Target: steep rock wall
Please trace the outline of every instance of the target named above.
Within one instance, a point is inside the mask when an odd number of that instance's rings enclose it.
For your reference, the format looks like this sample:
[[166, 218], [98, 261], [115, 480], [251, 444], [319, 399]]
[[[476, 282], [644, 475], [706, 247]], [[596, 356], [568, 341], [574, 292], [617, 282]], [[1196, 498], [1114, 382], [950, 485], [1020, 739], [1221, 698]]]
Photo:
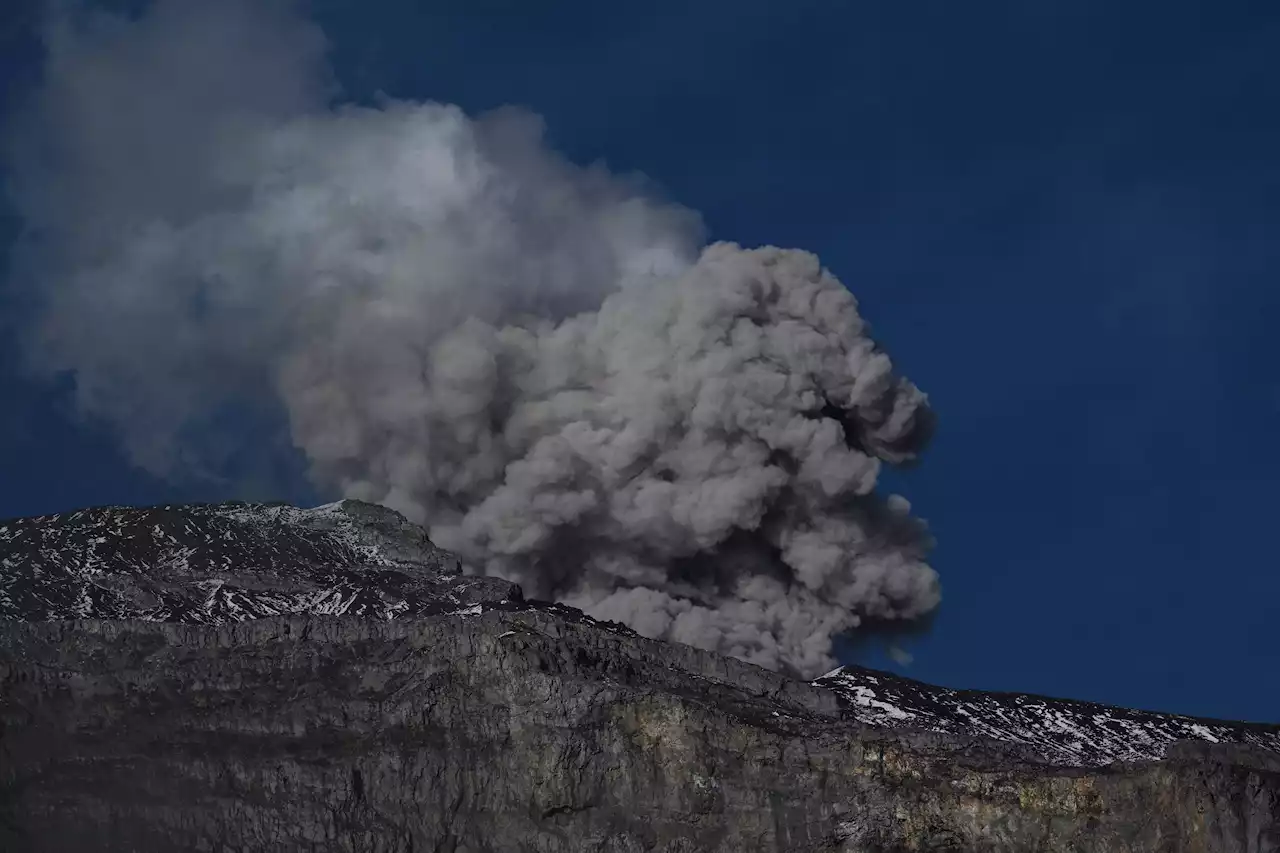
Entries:
[[1087, 769], [1051, 766], [1010, 745], [940, 733], [878, 730], [857, 725], [831, 691], [688, 647], [664, 644], [535, 611], [492, 612], [389, 621], [298, 615], [219, 625], [94, 621], [0, 624], [0, 849], [19, 851], [122, 850], [281, 851], [285, 850], [606, 853], [729, 851], [1042, 851], [1264, 853], [1280, 850], [1280, 760], [1261, 749], [1180, 743], [1165, 761]]

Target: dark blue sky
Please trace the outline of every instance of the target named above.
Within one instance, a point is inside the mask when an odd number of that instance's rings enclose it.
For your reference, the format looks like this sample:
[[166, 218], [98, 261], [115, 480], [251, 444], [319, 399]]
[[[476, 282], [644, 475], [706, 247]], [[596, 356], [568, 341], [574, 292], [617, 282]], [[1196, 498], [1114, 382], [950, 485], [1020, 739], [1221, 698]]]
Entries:
[[[1280, 8], [1269, 2], [837, 2], [757, 0], [615, 4], [572, 2], [316, 0], [312, 14], [331, 38], [335, 68], [349, 95], [439, 99], [473, 111], [516, 102], [544, 115], [554, 144], [572, 159], [643, 171], [681, 202], [702, 212], [714, 238], [808, 248], [850, 286], [900, 369], [930, 394], [940, 419], [937, 439], [921, 467], [891, 479], [935, 529], [945, 599], [931, 634], [912, 643], [914, 677], [955, 686], [1028, 691], [1205, 715], [1280, 720], [1280, 585], [1271, 536], [1280, 479], [1280, 339], [1273, 336], [1280, 300]], [[34, 514], [89, 504], [228, 497], [244, 487], [162, 484], [129, 468], [108, 435], [74, 418], [66, 389], [27, 383], [9, 349], [0, 354], [0, 516]], [[6, 110], [39, 73], [33, 14], [6, 14], [0, 56]], [[301, 485], [282, 498], [310, 500]]]

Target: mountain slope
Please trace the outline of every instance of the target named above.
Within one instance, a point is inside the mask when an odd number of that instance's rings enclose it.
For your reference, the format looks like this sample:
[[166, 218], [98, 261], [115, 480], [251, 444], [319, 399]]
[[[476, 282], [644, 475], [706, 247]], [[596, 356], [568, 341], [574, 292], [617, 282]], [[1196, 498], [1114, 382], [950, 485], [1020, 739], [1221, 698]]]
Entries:
[[848, 666], [807, 684], [693, 648], [656, 642], [562, 606], [527, 600], [505, 580], [461, 576], [457, 562], [399, 515], [373, 505], [345, 502], [312, 510], [250, 504], [95, 510], [0, 523], [0, 850], [254, 849], [506, 851], [975, 850], [1280, 851], [1280, 727], [1209, 721], [1028, 696], [945, 689]]
[[842, 667], [815, 680], [813, 684], [833, 691], [842, 698], [849, 718], [870, 726], [923, 730], [991, 739], [1018, 746], [1048, 763], [1070, 766], [1095, 766], [1118, 762], [1162, 760], [1172, 745], [1180, 741], [1244, 745], [1280, 753], [1280, 726], [1222, 721], [1022, 694], [949, 689], [856, 667]]
[[419, 615], [520, 594], [517, 587], [494, 579], [462, 578], [457, 560], [428, 542], [424, 532], [388, 510], [357, 502], [343, 502], [307, 511], [283, 505], [234, 504], [135, 508], [110, 507], [0, 522], [0, 618], [45, 621], [82, 618], [133, 619], [211, 624], [290, 613], [340, 614], [383, 619], [403, 615]]
[[[496, 578], [463, 577], [458, 559], [431, 544], [424, 531], [391, 510], [357, 501], [345, 501], [308, 510], [285, 505], [239, 504], [88, 509], [68, 514], [0, 521], [0, 619], [43, 621], [92, 618], [216, 624], [285, 614], [346, 615], [377, 619], [547, 606], [524, 601], [518, 586]], [[1116, 761], [1157, 760], [1178, 740], [1246, 744], [1280, 752], [1280, 727], [1208, 720], [1012, 693], [951, 690], [849, 665], [812, 682], [837, 694], [851, 720], [875, 727], [919, 729], [1015, 743], [1045, 761], [1068, 765], [1098, 765]], [[559, 608], [560, 615], [587, 619], [569, 608]]]

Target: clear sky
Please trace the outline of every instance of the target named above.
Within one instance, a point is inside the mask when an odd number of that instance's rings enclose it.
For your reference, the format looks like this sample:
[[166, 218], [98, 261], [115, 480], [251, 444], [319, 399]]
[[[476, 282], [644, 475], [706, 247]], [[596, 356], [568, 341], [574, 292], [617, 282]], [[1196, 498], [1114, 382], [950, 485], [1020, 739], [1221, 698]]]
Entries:
[[[1211, 716], [1280, 721], [1280, 586], [1271, 537], [1280, 479], [1280, 384], [1275, 326], [1280, 307], [1280, 8], [1273, 3], [1067, 0], [974, 3], [807, 0], [659, 0], [643, 4], [490, 0], [315, 0], [310, 13], [330, 38], [333, 64], [348, 96], [444, 100], [473, 112], [513, 102], [544, 115], [553, 144], [572, 160], [643, 172], [706, 219], [712, 238], [810, 249], [850, 287], [898, 366], [929, 395], [940, 419], [937, 438], [920, 467], [890, 479], [934, 529], [945, 598], [931, 632], [909, 644], [915, 660], [908, 668], [868, 652], [867, 661], [949, 686], [1026, 691]], [[0, 518], [99, 504], [249, 497], [313, 500], [293, 459], [276, 483], [171, 484], [132, 469], [107, 431], [74, 416], [67, 388], [24, 379], [10, 346], [0, 351]], [[1, 107], [11, 111], [40, 72], [37, 5], [13, 0], [0, 28]], [[20, 224], [11, 214], [0, 226], [6, 245]]]

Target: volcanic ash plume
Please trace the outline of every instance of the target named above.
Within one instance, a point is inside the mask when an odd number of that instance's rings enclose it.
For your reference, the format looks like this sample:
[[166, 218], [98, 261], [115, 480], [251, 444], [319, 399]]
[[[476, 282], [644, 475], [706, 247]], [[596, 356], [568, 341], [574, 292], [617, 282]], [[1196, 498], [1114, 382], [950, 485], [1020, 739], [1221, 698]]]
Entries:
[[922, 395], [873, 343], [850, 293], [807, 252], [702, 244], [697, 215], [647, 194], [642, 181], [568, 163], [546, 147], [537, 117], [514, 109], [471, 118], [453, 106], [391, 101], [377, 108], [329, 104], [321, 37], [274, 4], [169, 0], [135, 21], [57, 21], [50, 27], [47, 78], [11, 149], [17, 201], [35, 236], [20, 247], [19, 281], [32, 284], [40, 306], [27, 347], [37, 368], [73, 372], [82, 410], [112, 425], [137, 463], [168, 475], [217, 464], [217, 451], [236, 439], [237, 411], [264, 397], [278, 400], [319, 485], [403, 510], [476, 570], [520, 581], [530, 595], [561, 600], [638, 630], [810, 675], [829, 667], [834, 633], [926, 616], [940, 599], [936, 575], [925, 561], [931, 540], [904, 500], [874, 492], [880, 464], [913, 461], [928, 439], [933, 420]]

